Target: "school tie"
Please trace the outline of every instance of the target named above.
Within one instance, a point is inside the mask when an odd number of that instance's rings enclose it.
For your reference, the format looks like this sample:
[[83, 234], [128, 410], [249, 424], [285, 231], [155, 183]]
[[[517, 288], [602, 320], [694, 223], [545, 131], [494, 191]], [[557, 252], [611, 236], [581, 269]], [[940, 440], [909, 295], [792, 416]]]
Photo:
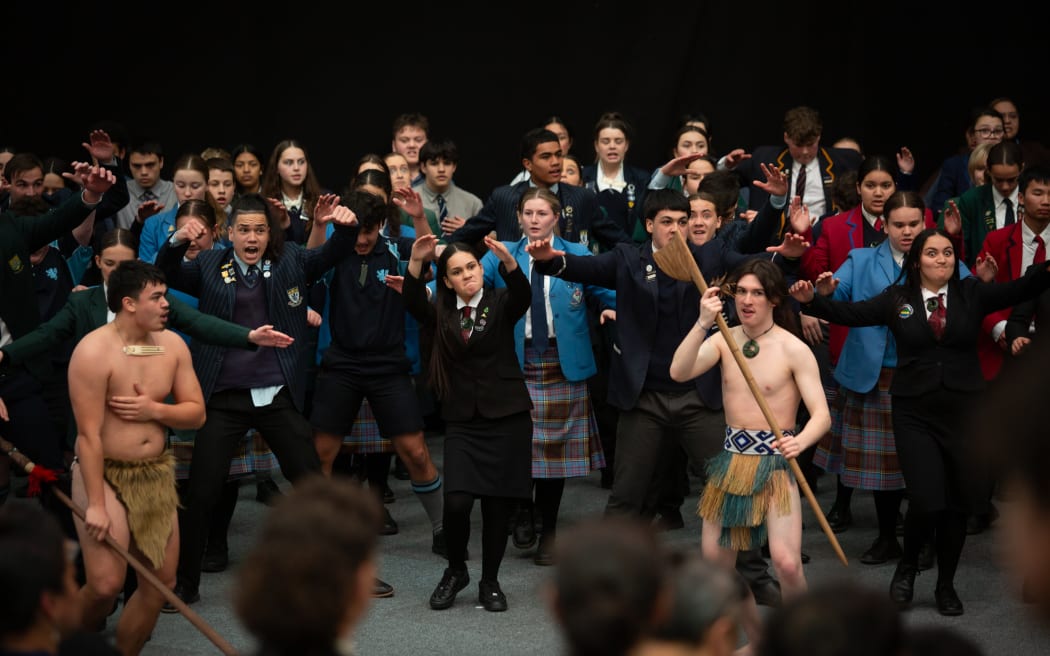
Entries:
[[542, 352], [548, 348], [548, 334], [546, 312], [546, 306], [544, 290], [544, 277], [534, 264], [531, 275], [532, 299], [530, 309], [533, 347]]
[[435, 198], [438, 208], [437, 218], [439, 226], [447, 219], [448, 215], [446, 200], [442, 194], [437, 194]]
[[471, 334], [473, 326], [473, 321], [471, 317], [471, 306], [467, 305], [461, 308], [461, 318], [460, 322], [461, 326], [461, 336], [465, 344], [467, 342]]
[[937, 297], [937, 306], [931, 312], [928, 321], [931, 328], [935, 336], [938, 341], [942, 338], [945, 326], [946, 316], [946, 310], [943, 299], [944, 294], [940, 293]]
[[1044, 241], [1040, 235], [1036, 235], [1034, 239], [1036, 246], [1035, 254], [1033, 259], [1033, 263], [1044, 263], [1046, 260], [1046, 249]]
[[250, 288], [254, 288], [259, 279], [259, 270], [256, 264], [251, 264], [248, 268], [244, 276], [244, 283]]
[[1015, 223], [1015, 215], [1012, 201], [1007, 197], [1003, 202], [1005, 207], [1005, 216], [1004, 225], [1011, 225]]
[[874, 230], [877, 232], [883, 232], [883, 222], [881, 217], [877, 217], [873, 225]]
[[157, 200], [157, 196], [149, 189], [145, 189], [140, 197], [141, 201], [144, 202], [155, 200]]
[[806, 166], [800, 166], [795, 188], [795, 195], [799, 197], [801, 201], [804, 200], [804, 196], [806, 184]]

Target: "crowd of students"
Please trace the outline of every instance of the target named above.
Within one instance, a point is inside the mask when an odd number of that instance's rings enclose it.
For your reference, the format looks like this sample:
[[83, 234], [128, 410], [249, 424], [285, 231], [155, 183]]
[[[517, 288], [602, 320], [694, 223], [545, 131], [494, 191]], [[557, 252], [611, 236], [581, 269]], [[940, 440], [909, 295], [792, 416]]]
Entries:
[[[222, 569], [237, 480], [278, 467], [291, 484], [343, 474], [341, 453], [364, 461], [370, 495], [381, 503], [394, 453], [432, 525], [432, 550], [448, 560], [429, 605], [444, 610], [469, 583], [467, 545], [474, 499], [481, 499], [482, 547], [478, 600], [490, 612], [509, 607], [497, 575], [510, 537], [542, 567], [558, 562], [558, 516], [565, 480], [600, 470], [610, 493], [605, 512], [675, 529], [692, 476], [701, 478], [702, 555], [745, 581], [738, 620], [755, 647], [764, 635], [755, 606], [805, 594], [799, 489], [785, 462], [796, 458], [812, 483], [820, 470], [838, 475], [838, 495], [827, 519], [836, 531], [850, 529], [852, 489], [873, 490], [880, 525], [864, 564], [899, 559], [888, 596], [901, 608], [912, 602], [917, 572], [937, 560], [936, 605], [943, 615], [964, 613], [953, 584], [967, 536], [994, 521], [997, 473], [969, 456], [974, 441], [966, 429], [989, 384], [1032, 350], [1047, 276], [1045, 239], [1050, 237], [1050, 166], [1033, 143], [1019, 141], [1017, 107], [1000, 97], [977, 113], [970, 131], [975, 185], [928, 208], [908, 148], [888, 156], [821, 144], [823, 121], [812, 107], [791, 107], [784, 117], [784, 144], [713, 155], [706, 117], [684, 117], [668, 162], [651, 170], [626, 163], [634, 131], [622, 115], [606, 113], [594, 124], [595, 165], [570, 161], [571, 133], [563, 120], [552, 116], [522, 135], [519, 175], [482, 198], [455, 185], [459, 153], [452, 139], [431, 139], [427, 117], [412, 112], [394, 119], [390, 153], [367, 154], [347, 185], [324, 186], [301, 142], [284, 139], [266, 157], [250, 143], [182, 155], [166, 181], [160, 143], [128, 139], [115, 123], [93, 129], [84, 145], [92, 162], [71, 164], [66, 186], [44, 192], [45, 163], [27, 151], [4, 159], [0, 323], [0, 418], [5, 436], [36, 462], [66, 475], [59, 480], [88, 511], [84, 521], [54, 511], [83, 547], [83, 626], [96, 627], [124, 592], [116, 643], [124, 653], [138, 653], [165, 602], [155, 591], [125, 584], [124, 569], [99, 541], [108, 534], [141, 551], [183, 603], [200, 599], [202, 570]], [[681, 241], [709, 286], [706, 292], [666, 271], [657, 254]], [[428, 423], [444, 435], [443, 467], [436, 468], [424, 431]], [[389, 597], [394, 588], [373, 575], [369, 594]], [[397, 532], [395, 519], [379, 504], [380, 530]], [[9, 494], [11, 476], [0, 470], [0, 501]], [[937, 190], [952, 173], [946, 160]]]

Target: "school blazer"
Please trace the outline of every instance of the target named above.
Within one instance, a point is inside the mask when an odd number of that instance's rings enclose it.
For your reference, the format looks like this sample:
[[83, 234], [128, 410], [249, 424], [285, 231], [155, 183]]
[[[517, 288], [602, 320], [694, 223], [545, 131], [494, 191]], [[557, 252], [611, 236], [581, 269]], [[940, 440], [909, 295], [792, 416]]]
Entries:
[[[626, 188], [621, 192], [617, 193], [615, 197], [619, 202], [612, 213], [606, 207], [606, 213], [623, 228], [628, 235], [633, 235], [637, 226], [641, 224], [644, 233], [644, 221], [643, 210], [645, 197], [648, 191], [648, 186], [651, 174], [644, 169], [624, 163], [623, 172]], [[598, 195], [597, 180], [599, 168], [598, 163], [581, 167], [581, 185]], [[598, 202], [602, 203], [601, 195]]]
[[[265, 287], [269, 323], [276, 329], [293, 337], [296, 341], [287, 348], [275, 350], [285, 380], [297, 408], [302, 412], [305, 406], [305, 382], [302, 368], [314, 354], [308, 352], [307, 299], [309, 286], [355, 247], [349, 227], [337, 226], [328, 241], [320, 247], [309, 249], [292, 242], [285, 242], [281, 256], [275, 260], [264, 260], [260, 281]], [[157, 263], [166, 275], [170, 286], [199, 299], [200, 311], [232, 322], [237, 282], [232, 277], [241, 275], [233, 256], [233, 247], [203, 251], [194, 260], [183, 262], [183, 256], [189, 244], [173, 247], [166, 241], [158, 255]], [[220, 372], [224, 355], [227, 347], [193, 340], [190, 346], [194, 364], [206, 403], [210, 399]], [[270, 277], [266, 276], [266, 262], [270, 262]], [[250, 381], [251, 372], [243, 372]]]
[[[83, 204], [81, 194], [77, 193], [52, 210], [41, 216], [18, 216], [8, 211], [0, 214], [0, 299], [0, 316], [13, 338], [17, 340], [37, 327], [40, 323], [30, 259], [32, 253], [67, 233], [82, 222], [95, 207]], [[45, 378], [51, 374], [50, 356], [28, 359], [24, 364], [27, 370], [38, 379]]]
[[[3, 348], [5, 362], [9, 357], [15, 364], [53, 351], [69, 341], [78, 342], [88, 333], [107, 324], [107, 306], [104, 288], [100, 285], [83, 291], [72, 293], [65, 304], [52, 319], [42, 324], [28, 334]], [[228, 347], [256, 349], [256, 345], [247, 340], [250, 329], [198, 311], [169, 292], [166, 297], [170, 305], [168, 321], [168, 327], [187, 334], [193, 339]]]
[[[591, 316], [588, 310], [588, 299], [593, 298], [604, 308], [615, 308], [615, 292], [606, 288], [566, 281], [551, 276], [549, 296], [562, 371], [568, 381], [583, 381], [597, 373], [590, 333]], [[495, 274], [499, 261], [493, 252], [488, 252], [482, 260], [486, 287], [503, 288], [505, 284], [502, 278]], [[528, 240], [523, 238], [517, 242], [504, 244], [517, 261], [522, 272], [528, 272], [530, 258], [525, 249]], [[515, 324], [514, 339], [519, 365], [524, 366], [525, 315]], [[581, 245], [566, 241], [555, 235], [553, 242], [554, 248], [582, 256], [590, 256], [591, 252]]]
[[[769, 197], [769, 193], [753, 185], [756, 180], [765, 180], [759, 165], [765, 163], [785, 171], [789, 176], [788, 184], [793, 196], [795, 180], [791, 179], [791, 170], [794, 162], [787, 148], [782, 146], [760, 146], [755, 149], [751, 158], [739, 164], [734, 170], [740, 178], [742, 187], [748, 187], [748, 203], [750, 209], [760, 209]], [[821, 174], [827, 213], [838, 212], [847, 209], [835, 206], [832, 195], [832, 190], [836, 178], [845, 172], [858, 169], [861, 162], [861, 155], [854, 150], [829, 147], [820, 147], [817, 157]], [[787, 216], [789, 205], [784, 208], [781, 220], [781, 229], [787, 225]]]
[[[558, 231], [566, 240], [591, 246], [596, 243], [609, 250], [618, 243], [631, 241], [626, 232], [604, 214], [598, 203], [597, 196], [591, 190], [567, 184], [559, 184], [557, 192], [562, 208]], [[478, 242], [492, 231], [496, 231], [496, 238], [501, 241], [516, 241], [523, 236], [517, 220], [517, 208], [520, 197], [531, 186], [528, 180], [516, 184], [497, 187], [488, 199], [479, 214], [471, 218], [447, 239], [448, 243], [461, 241], [473, 244]]]
[[486, 288], [477, 309], [473, 332], [465, 344], [461, 337], [459, 314], [454, 307], [439, 323], [435, 306], [426, 298], [425, 283], [406, 272], [403, 288], [406, 309], [421, 324], [423, 333], [434, 335], [436, 331], [445, 332], [449, 349], [446, 362], [449, 391], [441, 400], [441, 416], [448, 422], [466, 422], [477, 416], [494, 419], [532, 410], [533, 405], [515, 351], [514, 333], [516, 324], [529, 308], [531, 301], [531, 287], [520, 266], [510, 273], [500, 264], [499, 271], [507, 287], [498, 289]]
[[[962, 250], [959, 258], [972, 268], [975, 264], [976, 257], [988, 233], [997, 229], [994, 200], [990, 184], [969, 188], [956, 199], [962, 221], [962, 234], [952, 238], [957, 250]], [[944, 228], [943, 211], [938, 219], [938, 227]]]
[[[1033, 321], [1037, 332], [1041, 322], [1047, 321], [1050, 316], [1050, 291], [1046, 291], [1034, 298], [1023, 301], [1014, 306], [1006, 325], [1006, 333], [1007, 343], [1011, 344], [1016, 337], [1024, 336], [1035, 339], [1035, 335], [1030, 333], [1030, 328]], [[1032, 264], [1029, 269], [1037, 268], [1039, 264]]]
[[[982, 257], [991, 255], [999, 266], [996, 275], [996, 282], [1007, 282], [1021, 277], [1021, 267], [1024, 247], [1023, 242], [1022, 225], [1019, 221], [1011, 225], [991, 231], [986, 235], [980, 250]], [[983, 373], [988, 381], [997, 376], [1002, 366], [1006, 353], [992, 338], [992, 330], [1001, 321], [1007, 321], [1013, 308], [1005, 308], [985, 316], [982, 322], [981, 338], [978, 344], [978, 351]]]
[[852, 303], [839, 302], [816, 295], [812, 302], [803, 306], [808, 314], [848, 326], [886, 325], [895, 339], [897, 348], [897, 364], [890, 390], [890, 394], [908, 397], [920, 396], [942, 387], [953, 391], [970, 392], [982, 390], [987, 385], [980, 369], [976, 348], [981, 321], [987, 313], [1014, 305], [1024, 299], [1033, 297], [1050, 286], [1050, 274], [1044, 266], [1031, 269], [1026, 276], [1008, 283], [983, 283], [975, 277], [949, 281], [947, 296], [947, 312], [944, 337], [937, 342], [928, 323], [920, 290], [897, 286], [890, 287], [871, 299]]
[[[896, 366], [896, 344], [886, 325], [859, 326], [849, 329], [833, 324], [845, 333], [837, 364], [834, 369], [834, 378], [841, 386], [859, 393], [867, 393], [876, 387], [883, 365]], [[832, 298], [837, 301], [863, 300], [876, 296], [896, 281], [901, 270], [893, 258], [888, 239], [874, 248], [860, 248], [850, 251], [845, 261], [835, 272], [835, 278], [840, 279]]]

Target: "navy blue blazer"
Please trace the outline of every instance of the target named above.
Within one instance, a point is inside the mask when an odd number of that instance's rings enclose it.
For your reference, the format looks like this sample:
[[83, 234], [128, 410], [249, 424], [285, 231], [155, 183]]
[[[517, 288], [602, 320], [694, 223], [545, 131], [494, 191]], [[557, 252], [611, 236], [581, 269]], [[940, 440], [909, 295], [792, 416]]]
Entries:
[[945, 205], [949, 199], [954, 198], [971, 188], [971, 181], [969, 176], [968, 165], [970, 153], [969, 152], [948, 157], [942, 164], [937, 182], [936, 189], [932, 195], [930, 208], [936, 215], [943, 211]]
[[622, 228], [629, 235], [633, 235], [636, 224], [644, 224], [643, 207], [651, 173], [641, 168], [625, 164], [623, 169], [626, 186], [622, 193], [611, 190], [599, 191], [597, 187], [598, 164], [583, 166], [580, 174], [583, 186], [596, 194], [601, 206], [609, 218]]
[[[615, 289], [617, 302], [616, 339], [612, 346], [608, 399], [610, 404], [624, 411], [634, 408], [642, 391], [657, 334], [657, 325], [653, 318], [658, 315], [659, 292], [651, 239], [640, 245], [621, 244], [611, 251], [593, 256], [566, 255], [562, 271], [562, 258], [535, 263], [536, 267], [546, 275], [555, 275], [566, 280]], [[716, 238], [701, 247], [689, 246], [705, 279], [712, 280], [723, 275], [750, 257], [727, 249], [722, 241]], [[683, 339], [699, 317], [700, 292], [692, 282], [673, 281], [681, 310], [677, 332]], [[704, 404], [713, 409], [722, 408], [720, 369], [716, 366], [693, 381]]]
[[[265, 259], [260, 265], [263, 271], [262, 283], [266, 286], [268, 321], [276, 329], [293, 337], [296, 341], [288, 348], [275, 350], [286, 383], [298, 409], [302, 412], [305, 407], [305, 383], [302, 369], [314, 353], [308, 352], [307, 295], [310, 286], [347, 254], [353, 251], [355, 242], [352, 228], [337, 226], [329, 240], [320, 247], [309, 249], [291, 242], [285, 242], [281, 256], [274, 260]], [[239, 275], [232, 248], [202, 251], [193, 261], [182, 261], [189, 243], [173, 248], [167, 240], [157, 256], [157, 264], [165, 273], [169, 286], [199, 298], [199, 310], [232, 322], [236, 288], [234, 276]], [[209, 344], [194, 339], [190, 346], [194, 367], [200, 381], [205, 402], [209, 400], [219, 375], [227, 347]], [[252, 372], [244, 372], [249, 379]]]
[[[769, 193], [754, 185], [754, 181], [765, 180], [759, 165], [764, 163], [785, 171], [789, 175], [788, 188], [794, 190], [794, 181], [790, 177], [792, 167], [794, 162], [787, 148], [783, 146], [760, 146], [754, 150], [751, 158], [740, 163], [734, 170], [740, 178], [741, 186], [748, 188], [748, 199], [749, 209], [760, 209], [769, 198]], [[835, 180], [845, 172], [858, 169], [862, 159], [861, 155], [852, 149], [821, 147], [817, 155], [818, 163], [821, 171], [826, 207], [825, 213], [829, 214], [844, 211], [849, 208], [835, 206], [832, 193]], [[788, 224], [786, 214], [789, 204], [781, 216], [781, 228]], [[772, 241], [779, 242], [782, 232]]]
[[[605, 249], [611, 249], [618, 243], [632, 243], [628, 234], [601, 211], [596, 194], [588, 189], [567, 184], [559, 184], [557, 192], [562, 208], [559, 224], [561, 236], [568, 241], [580, 243], [594, 250], [595, 242]], [[470, 219], [460, 228], [447, 238], [447, 242], [461, 241], [473, 244], [479, 242], [492, 231], [496, 230], [496, 238], [501, 241], [517, 241], [523, 236], [517, 218], [517, 208], [520, 197], [530, 186], [529, 180], [512, 185], [506, 185], [496, 188], [485, 203], [480, 213]]]

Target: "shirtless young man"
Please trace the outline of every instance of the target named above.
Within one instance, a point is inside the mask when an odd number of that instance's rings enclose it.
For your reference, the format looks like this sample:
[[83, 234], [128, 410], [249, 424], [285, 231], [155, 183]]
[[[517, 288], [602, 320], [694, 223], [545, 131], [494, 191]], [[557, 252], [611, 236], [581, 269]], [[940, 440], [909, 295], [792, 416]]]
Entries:
[[[701, 497], [702, 547], [704, 557], [732, 568], [737, 550], [758, 548], [767, 536], [773, 565], [786, 598], [801, 594], [806, 588], [801, 559], [801, 501], [787, 461], [818, 441], [830, 427], [830, 415], [815, 358], [807, 345], [790, 330], [798, 324], [790, 306], [786, 283], [778, 267], [764, 259], [747, 260], [729, 277], [740, 325], [729, 330], [747, 360], [750, 370], [785, 438], [778, 442], [722, 334], [707, 336], [722, 308], [718, 286], [710, 286], [701, 299], [699, 320], [676, 349], [669, 372], [675, 381], [688, 381], [721, 363], [723, 398], [727, 426], [723, 452], [708, 462], [708, 482]], [[746, 629], [753, 647], [759, 631], [757, 608], [752, 597]], [[804, 427], [794, 432], [800, 399], [811, 415]]]
[[[69, 365], [69, 390], [78, 430], [76, 445], [77, 461], [72, 470], [73, 500], [86, 509], [84, 521], [75, 520], [86, 569], [86, 584], [81, 590], [84, 626], [90, 628], [104, 619], [123, 586], [127, 564], [103, 542], [107, 533], [142, 559], [167, 586], [174, 586], [179, 544], [173, 456], [166, 449], [167, 428], [198, 429], [205, 421], [205, 405], [186, 344], [180, 336], [165, 329], [168, 311], [165, 278], [158, 268], [138, 260], [124, 261], [110, 274], [106, 302], [115, 315], [114, 321], [89, 333], [76, 346]], [[156, 622], [165, 598], [150, 585], [143, 585], [127, 600], [116, 629], [117, 648], [124, 654], [138, 654]], [[170, 393], [175, 402], [165, 402]]]

